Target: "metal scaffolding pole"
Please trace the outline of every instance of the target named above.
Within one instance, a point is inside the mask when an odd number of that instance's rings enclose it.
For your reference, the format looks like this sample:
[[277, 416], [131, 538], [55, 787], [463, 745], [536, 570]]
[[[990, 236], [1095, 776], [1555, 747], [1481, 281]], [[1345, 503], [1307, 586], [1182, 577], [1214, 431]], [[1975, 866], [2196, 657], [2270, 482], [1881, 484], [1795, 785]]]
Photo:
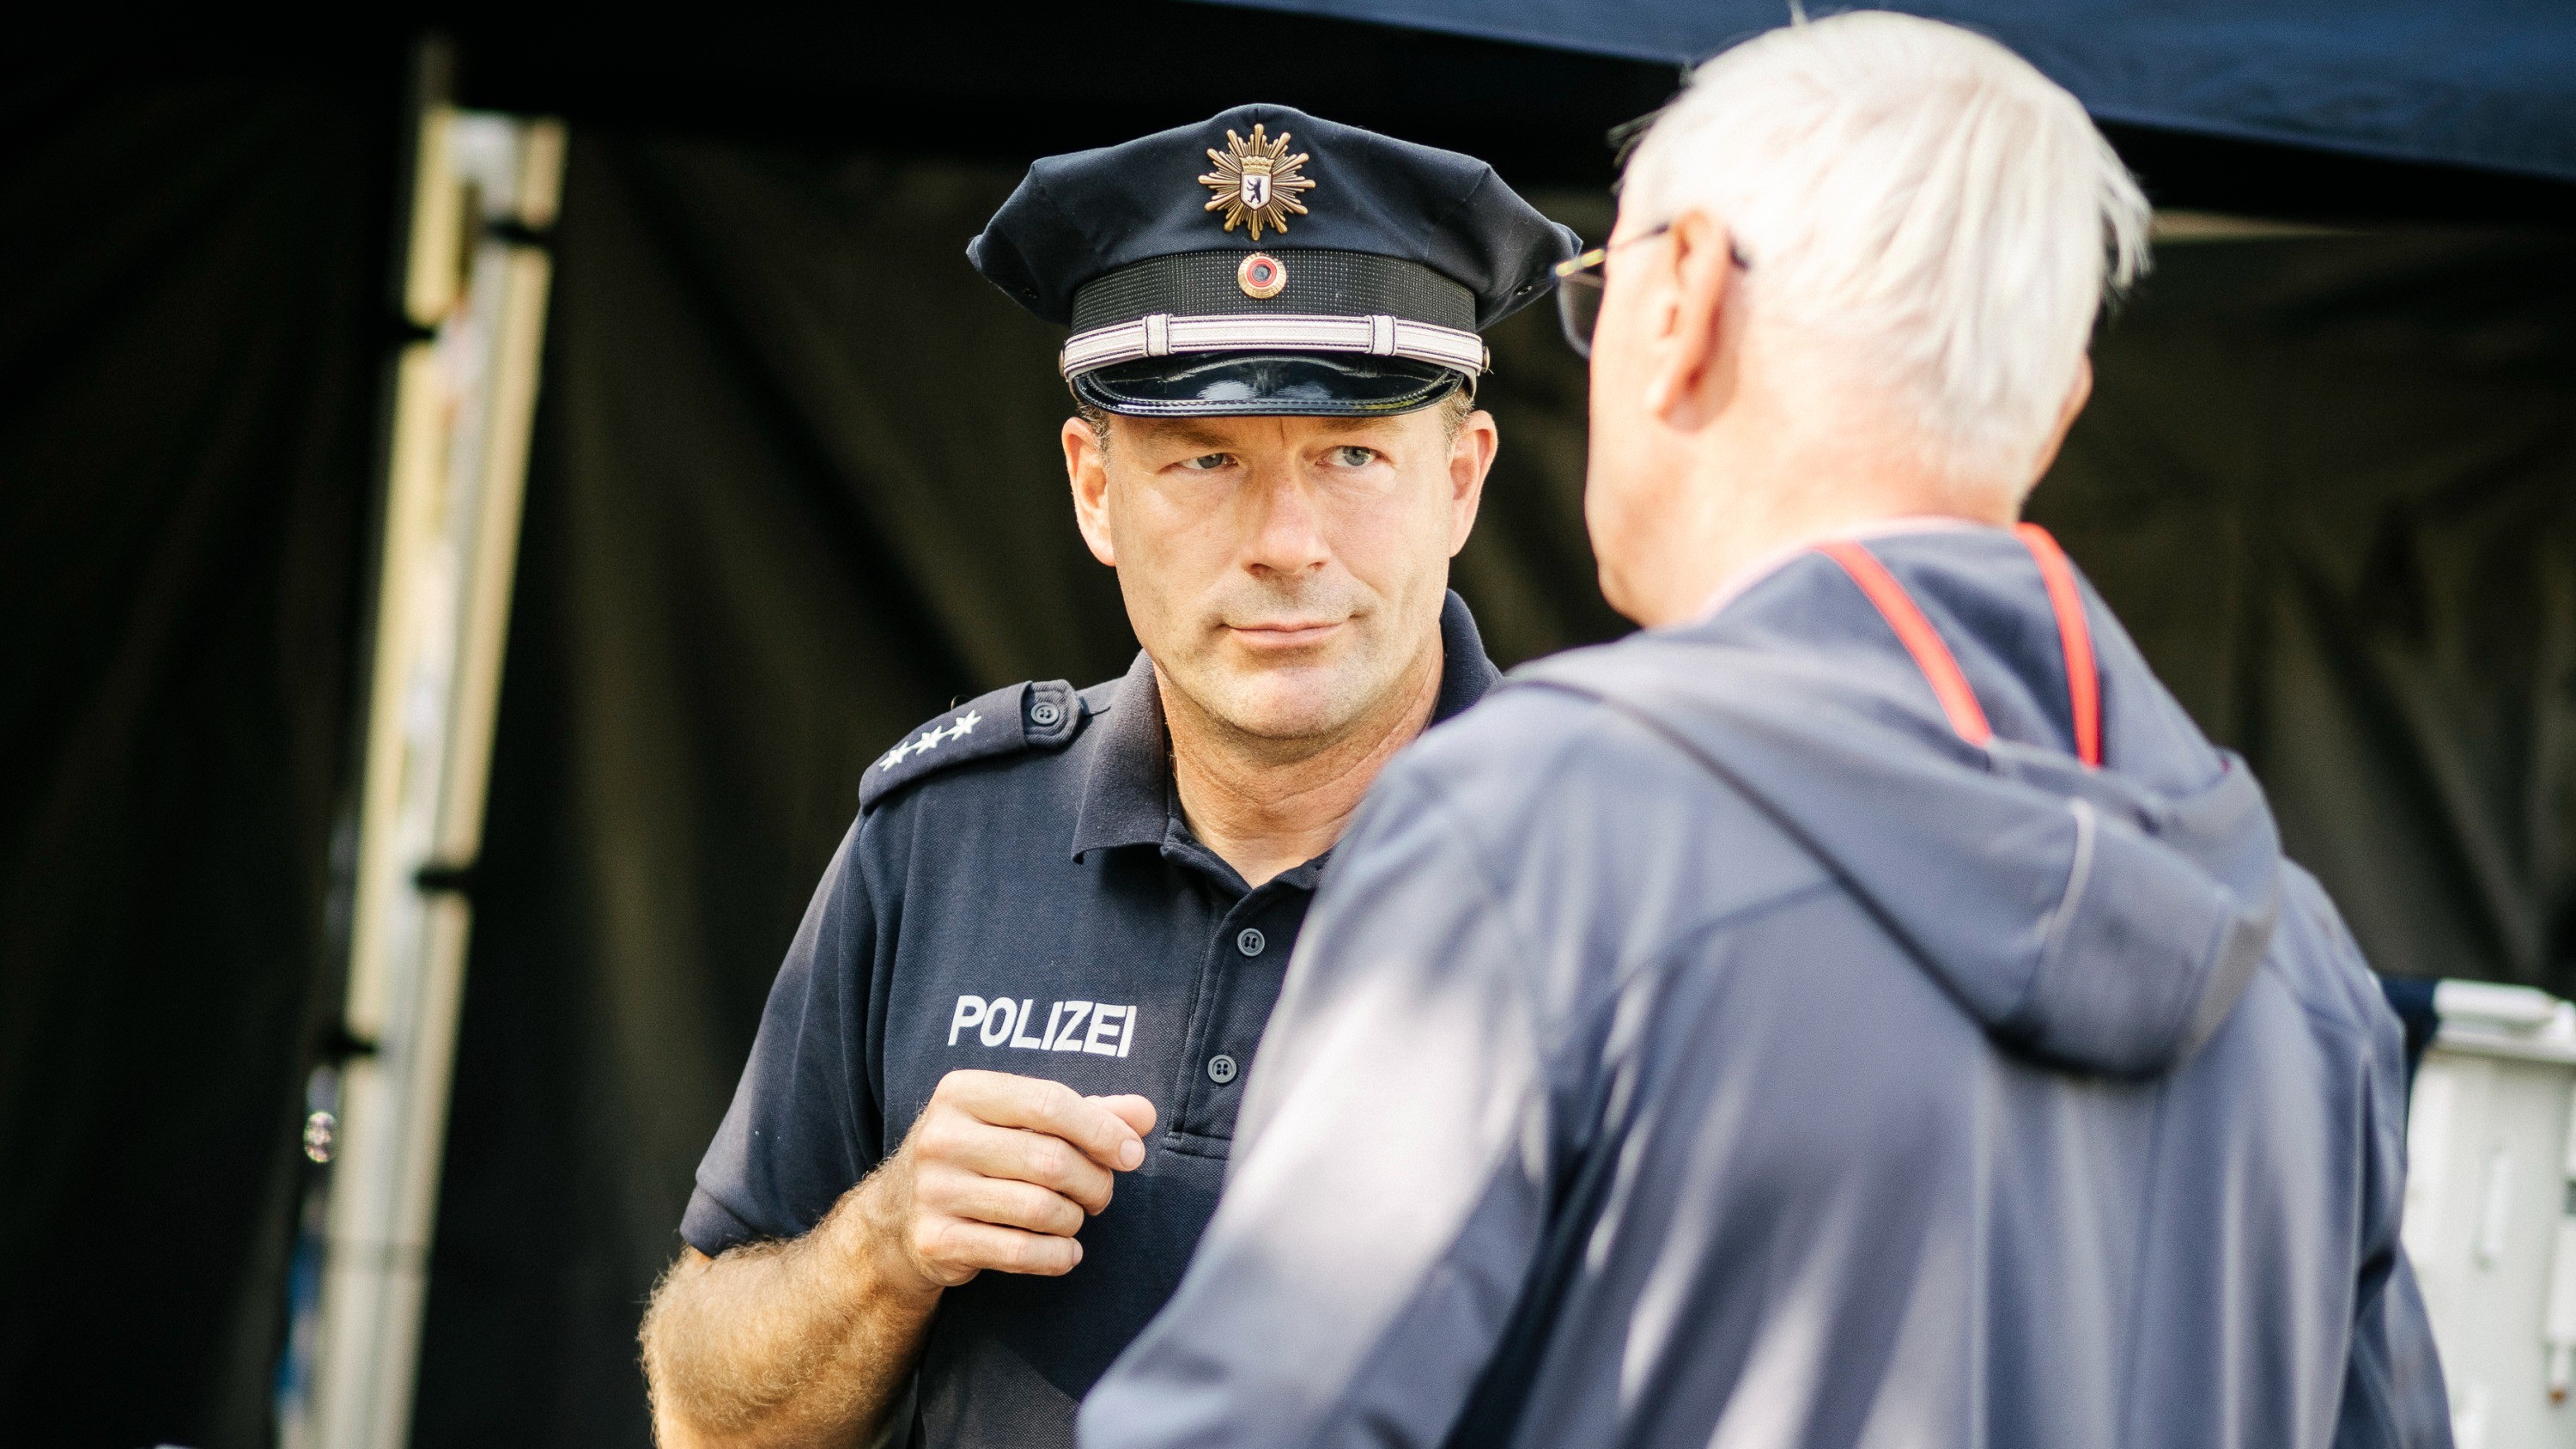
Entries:
[[557, 213], [565, 139], [558, 122], [456, 111], [446, 98], [443, 55], [425, 50], [403, 303], [413, 332], [397, 368], [365, 749], [345, 1024], [358, 1050], [338, 1072], [335, 1111], [316, 1110], [307, 1149], [331, 1162], [318, 1300], [303, 1338], [311, 1350], [309, 1378], [290, 1369], [281, 1407], [281, 1441], [295, 1449], [400, 1449], [408, 1437], [471, 915], [466, 887], [479, 851], [551, 267], [542, 239]]

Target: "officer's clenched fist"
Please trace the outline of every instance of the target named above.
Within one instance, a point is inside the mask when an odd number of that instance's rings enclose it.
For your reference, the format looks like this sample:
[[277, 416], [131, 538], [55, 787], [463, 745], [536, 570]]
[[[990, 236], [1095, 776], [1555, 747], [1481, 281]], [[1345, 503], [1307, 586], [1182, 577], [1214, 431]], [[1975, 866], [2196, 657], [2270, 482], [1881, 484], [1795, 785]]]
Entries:
[[986, 1270], [1061, 1276], [1079, 1263], [1083, 1252], [1075, 1233], [1112, 1200], [1113, 1174], [1140, 1166], [1157, 1113], [1143, 1096], [1083, 1097], [1059, 1082], [987, 1071], [959, 1070], [943, 1077], [900, 1148], [861, 1188], [876, 1247], [919, 1276], [925, 1289], [957, 1286]]

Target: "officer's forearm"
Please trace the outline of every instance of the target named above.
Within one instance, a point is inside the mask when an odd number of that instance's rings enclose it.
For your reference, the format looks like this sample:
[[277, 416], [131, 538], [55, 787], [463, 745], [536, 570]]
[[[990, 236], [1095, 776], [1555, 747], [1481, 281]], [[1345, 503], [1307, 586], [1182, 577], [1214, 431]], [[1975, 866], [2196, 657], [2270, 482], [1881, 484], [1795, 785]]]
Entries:
[[773, 1446], [859, 1446], [874, 1442], [918, 1357], [940, 1294], [901, 1262], [863, 1182], [803, 1239], [736, 1249], [711, 1260], [691, 1249], [666, 1275], [647, 1314], [642, 1335], [657, 1434], [663, 1449], [769, 1449]]

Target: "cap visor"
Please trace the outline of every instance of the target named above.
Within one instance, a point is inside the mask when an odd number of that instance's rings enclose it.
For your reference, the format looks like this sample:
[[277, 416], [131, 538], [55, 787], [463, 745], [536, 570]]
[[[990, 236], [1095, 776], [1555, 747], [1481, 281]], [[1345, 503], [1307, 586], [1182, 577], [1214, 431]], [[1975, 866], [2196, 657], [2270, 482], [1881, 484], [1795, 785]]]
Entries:
[[1070, 381], [1073, 391], [1086, 403], [1112, 413], [1147, 416], [1281, 415], [1366, 416], [1406, 413], [1437, 402], [1468, 382], [1460, 371], [1408, 358], [1303, 354], [1222, 354], [1187, 358], [1156, 358], [1115, 364], [1079, 374]]

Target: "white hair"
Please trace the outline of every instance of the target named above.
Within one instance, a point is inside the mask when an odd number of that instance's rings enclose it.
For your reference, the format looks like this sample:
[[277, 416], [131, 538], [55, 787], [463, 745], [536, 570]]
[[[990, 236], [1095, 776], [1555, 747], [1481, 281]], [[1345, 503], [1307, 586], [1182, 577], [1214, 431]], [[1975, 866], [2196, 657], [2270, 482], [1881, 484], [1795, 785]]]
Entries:
[[1999, 43], [1955, 26], [1901, 14], [1862, 10], [1773, 30], [1706, 62], [1643, 138], [1625, 169], [1621, 205], [1634, 221], [1661, 222], [1697, 207], [1729, 227], [1749, 268], [1738, 280], [1751, 325], [1829, 408], [1861, 389], [1886, 401], [1930, 468], [1957, 481], [2026, 483], [2075, 379], [2107, 283], [2116, 292], [2144, 269], [2149, 210], [2137, 185], [2074, 97]]

